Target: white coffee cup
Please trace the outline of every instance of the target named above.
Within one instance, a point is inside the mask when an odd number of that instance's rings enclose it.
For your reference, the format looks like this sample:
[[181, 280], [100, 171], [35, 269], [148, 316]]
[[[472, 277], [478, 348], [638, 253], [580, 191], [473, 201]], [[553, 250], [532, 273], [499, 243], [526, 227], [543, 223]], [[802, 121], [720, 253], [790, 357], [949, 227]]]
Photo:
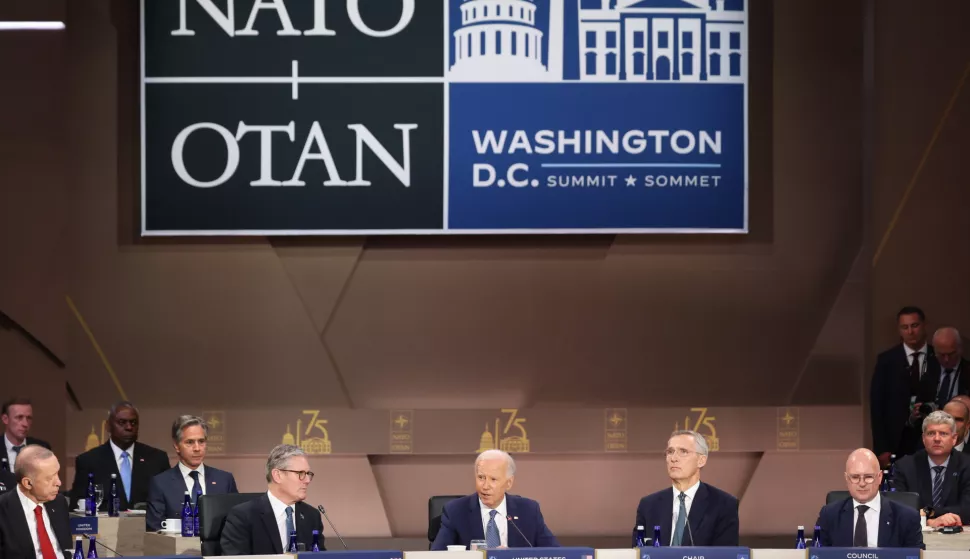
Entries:
[[167, 532], [181, 532], [182, 524], [181, 519], [165, 519], [161, 521], [162, 531]]
[[465, 551], [466, 547], [463, 545], [448, 545], [447, 548], [448, 551]]

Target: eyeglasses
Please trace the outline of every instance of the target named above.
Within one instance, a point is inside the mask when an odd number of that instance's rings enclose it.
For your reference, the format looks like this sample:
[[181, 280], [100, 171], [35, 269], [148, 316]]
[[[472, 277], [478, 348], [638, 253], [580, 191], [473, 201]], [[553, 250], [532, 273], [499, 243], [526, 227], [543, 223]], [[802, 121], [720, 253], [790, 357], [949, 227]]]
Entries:
[[685, 458], [691, 454], [695, 454], [695, 451], [691, 451], [683, 448], [667, 448], [664, 453], [667, 458], [671, 458], [675, 455], [681, 458]]
[[314, 472], [310, 471], [293, 470], [285, 469], [279, 469], [279, 471], [294, 473], [298, 475], [298, 479], [302, 481], [308, 477], [311, 482], [315, 476]]
[[873, 474], [866, 474], [862, 475], [858, 474], [846, 474], [847, 479], [851, 482], [855, 484], [860, 484], [860, 482], [865, 481], [866, 484], [870, 484], [874, 483], [876, 476]]

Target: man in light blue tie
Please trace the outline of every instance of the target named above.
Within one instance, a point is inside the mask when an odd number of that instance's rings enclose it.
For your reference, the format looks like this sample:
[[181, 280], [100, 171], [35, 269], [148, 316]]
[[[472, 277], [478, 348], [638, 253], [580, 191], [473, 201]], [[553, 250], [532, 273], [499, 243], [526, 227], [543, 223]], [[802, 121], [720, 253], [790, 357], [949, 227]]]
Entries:
[[108, 441], [78, 456], [75, 461], [75, 476], [71, 492], [71, 504], [82, 503], [86, 496], [89, 472], [94, 474], [94, 483], [102, 485], [106, 497], [99, 510], [107, 510], [111, 473], [116, 474], [120, 484], [120, 498], [122, 511], [147, 502], [149, 483], [153, 477], [170, 468], [167, 454], [162, 450], [137, 442], [139, 429], [139, 416], [137, 408], [130, 402], [124, 401], [114, 405], [109, 412], [106, 425], [109, 429], [110, 437]]

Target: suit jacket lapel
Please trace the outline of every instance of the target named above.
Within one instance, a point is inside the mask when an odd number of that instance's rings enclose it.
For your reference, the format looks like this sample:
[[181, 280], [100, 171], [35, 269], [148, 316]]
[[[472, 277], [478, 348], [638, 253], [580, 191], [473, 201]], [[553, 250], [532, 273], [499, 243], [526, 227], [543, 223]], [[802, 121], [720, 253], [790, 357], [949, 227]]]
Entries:
[[273, 544], [273, 552], [279, 554], [283, 554], [283, 545], [281, 540], [279, 526], [276, 519], [271, 505], [267, 496], [264, 493], [259, 499], [260, 515], [262, 519], [263, 526], [269, 539]]
[[[525, 547], [528, 545], [519, 534], [517, 530], [511, 524], [508, 520], [507, 535], [508, 547]], [[508, 516], [513, 516], [513, 522], [518, 515], [517, 499], [514, 496], [506, 494], [506, 507]]]
[[483, 518], [481, 512], [479, 500], [477, 495], [473, 495], [469, 507], [470, 513], [469, 518], [472, 523], [471, 529], [472, 539], [484, 540], [485, 538], [483, 523]]
[[951, 452], [950, 458], [946, 469], [943, 473], [944, 477], [940, 503], [946, 503], [949, 495], [954, 488], [962, 465], [960, 453], [956, 452]]
[[299, 506], [303, 503], [296, 503], [294, 507], [294, 520], [296, 525], [298, 541], [304, 543], [308, 552], [312, 543], [312, 534], [313, 526], [302, 510], [306, 507]]
[[881, 499], [881, 508], [878, 522], [877, 533], [877, 543], [878, 547], [895, 547], [895, 541], [893, 541], [892, 535], [895, 529], [894, 524], [894, 516], [891, 504], [887, 499]]
[[100, 447], [102, 455], [101, 460], [105, 466], [109, 466], [108, 481], [110, 480], [110, 473], [115, 473], [117, 477], [120, 495], [120, 503], [122, 510], [129, 510], [131, 505], [128, 500], [125, 494], [125, 488], [115, 455], [110, 440]]
[[926, 502], [921, 503], [923, 507], [932, 506], [932, 483], [931, 474], [927, 459], [927, 453], [924, 451], [920, 451], [913, 455], [915, 467], [916, 467], [918, 484], [917, 483], [918, 493], [922, 496], [926, 496]]
[[[13, 532], [18, 539], [18, 548], [32, 552], [34, 551], [33, 542], [29, 531], [29, 527], [18, 495], [12, 495], [7, 500], [7, 505], [4, 515], [11, 519], [11, 523], [15, 529]], [[16, 487], [10, 493], [20, 491]]]
[[685, 533], [682, 542], [693, 542], [692, 535], [693, 531], [701, 532], [704, 521], [706, 517], [705, 512], [708, 508], [707, 503], [710, 493], [705, 483], [700, 483], [698, 490], [695, 494], [688, 517], [691, 532], [687, 532], [687, 528], [685, 525]]
[[[673, 490], [669, 488], [661, 494], [661, 498], [658, 505], [661, 509], [656, 511], [657, 517], [661, 519], [661, 546], [665, 547], [669, 545], [672, 537]], [[652, 532], [653, 526], [645, 526], [648, 533]]]
[[833, 538], [836, 547], [851, 547], [853, 543], [854, 527], [853, 521], [854, 513], [854, 503], [851, 497], [845, 500], [840, 512], [838, 526], [839, 538]]
[[58, 520], [61, 517], [57, 511], [60, 507], [64, 507], [67, 505], [61, 501], [63, 500], [59, 498], [55, 501], [44, 504], [56, 540], [57, 540], [59, 549], [55, 551], [55, 555], [60, 555], [66, 549], [65, 542], [67, 542], [67, 547], [70, 547], [71, 535], [68, 533], [63, 533], [63, 527]]

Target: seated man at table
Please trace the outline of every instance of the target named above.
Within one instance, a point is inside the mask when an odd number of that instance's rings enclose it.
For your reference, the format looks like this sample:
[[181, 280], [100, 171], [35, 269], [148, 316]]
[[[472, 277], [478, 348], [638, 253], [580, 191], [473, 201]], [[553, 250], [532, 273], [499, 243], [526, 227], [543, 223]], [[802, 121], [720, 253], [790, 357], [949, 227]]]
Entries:
[[672, 484], [672, 489], [668, 488], [644, 497], [638, 506], [635, 526], [644, 526], [649, 535], [654, 526], [661, 526], [661, 546], [738, 546], [739, 532], [738, 499], [714, 486], [700, 482], [701, 470], [707, 463], [709, 450], [705, 438], [695, 431], [683, 430], [673, 432], [669, 439], [665, 453], [667, 472]]
[[267, 493], [255, 499], [236, 506], [229, 511], [220, 539], [221, 555], [267, 555], [284, 553], [291, 532], [297, 532], [297, 542], [302, 544], [310, 551], [312, 543], [312, 531], [317, 530], [320, 535], [320, 551], [325, 551], [322, 520], [319, 512], [305, 502], [308, 487], [315, 474], [310, 471], [306, 453], [300, 448], [293, 445], [281, 444], [274, 448], [269, 455], [266, 466]]
[[162, 520], [168, 518], [180, 518], [184, 500], [184, 491], [189, 490], [194, 505], [199, 493], [203, 495], [238, 493], [233, 474], [203, 464], [207, 448], [208, 424], [200, 417], [189, 415], [182, 415], [175, 420], [172, 427], [173, 446], [179, 461], [176, 466], [155, 476], [149, 485], [146, 524], [146, 531], [160, 531]]
[[66, 557], [62, 552], [71, 548], [72, 542], [67, 501], [59, 496], [61, 481], [59, 475], [60, 463], [51, 451], [38, 445], [26, 445], [19, 453], [14, 472], [18, 480], [16, 487], [9, 488], [0, 499], [0, 559], [61, 559]]
[[920, 507], [927, 511], [927, 525], [933, 527], [963, 525], [962, 519], [970, 519], [970, 457], [961, 452], [952, 452], [957, 438], [955, 420], [944, 411], [934, 411], [923, 420], [922, 429], [923, 449], [896, 462], [894, 484], [897, 491], [907, 491], [919, 493]]
[[920, 516], [916, 510], [888, 499], [882, 499], [879, 490], [882, 478], [879, 461], [875, 454], [868, 449], [857, 449], [850, 454], [846, 463], [845, 477], [850, 497], [828, 504], [821, 509], [816, 525], [821, 528], [821, 542], [823, 547], [888, 547], [925, 549], [920, 524]]
[[484, 540], [489, 548], [510, 547], [559, 547], [559, 543], [545, 523], [537, 501], [506, 493], [513, 485], [516, 466], [512, 457], [507, 452], [492, 449], [482, 452], [477, 458], [474, 465], [476, 485], [476, 493], [452, 501], [444, 507], [441, 517], [441, 527], [431, 547], [432, 550], [446, 550], [448, 545], [462, 545], [467, 547], [472, 540]]

